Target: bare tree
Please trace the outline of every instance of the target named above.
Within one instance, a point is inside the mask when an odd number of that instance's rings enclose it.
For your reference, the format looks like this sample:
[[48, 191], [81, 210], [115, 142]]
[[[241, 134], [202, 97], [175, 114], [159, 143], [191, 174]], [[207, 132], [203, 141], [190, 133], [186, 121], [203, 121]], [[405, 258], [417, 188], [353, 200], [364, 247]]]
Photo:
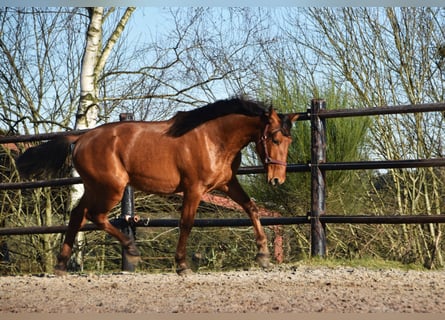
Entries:
[[[442, 102], [445, 92], [445, 78], [440, 52], [445, 34], [443, 8], [389, 8], [385, 9], [369, 8], [345, 8], [337, 9], [311, 8], [304, 11], [306, 20], [294, 15], [288, 15], [289, 21], [296, 27], [295, 32], [289, 34], [299, 48], [300, 56], [310, 68], [305, 71], [319, 81], [331, 77], [335, 78], [337, 83], [355, 93], [358, 106], [374, 106]], [[376, 118], [372, 131], [371, 148], [373, 157], [381, 159], [404, 159], [429, 158], [443, 155], [442, 137], [444, 128], [443, 117], [441, 113], [428, 113], [412, 115], [388, 116]], [[440, 214], [443, 203], [441, 195], [443, 188], [442, 170], [419, 169], [417, 170], [391, 170], [393, 194], [396, 205], [396, 214]], [[403, 260], [404, 256], [424, 261], [425, 266], [444, 265], [441, 253], [442, 243], [442, 226], [430, 224], [427, 228], [420, 226], [410, 228], [402, 226], [398, 253]]]
[[[111, 9], [106, 12], [103, 7], [93, 7], [88, 9], [89, 23], [86, 35], [86, 44], [81, 66], [80, 83], [80, 94], [79, 105], [76, 116], [75, 130], [94, 128], [96, 126], [101, 107], [99, 103], [100, 99], [99, 93], [100, 79], [102, 75], [107, 61], [115, 45], [122, 33], [127, 23], [135, 9], [134, 7], [127, 8], [120, 18], [108, 39], [104, 40], [103, 35], [104, 21], [115, 9]], [[83, 259], [82, 254], [85, 243], [85, 236], [83, 232], [79, 233], [76, 241], [77, 251], [75, 257], [76, 262], [83, 270]], [[83, 184], [78, 184], [73, 186], [73, 190], [71, 196], [71, 202], [74, 206], [79, 200], [84, 192]], [[73, 175], [78, 177], [78, 173], [74, 170]]]
[[[6, 134], [37, 133], [68, 129], [76, 108], [76, 91], [78, 87], [79, 72], [71, 68], [76, 65], [81, 53], [74, 39], [78, 38], [78, 29], [82, 22], [82, 18], [77, 9], [69, 10], [62, 8], [53, 10], [4, 8], [0, 10], [0, 92], [0, 105], [2, 109], [0, 124]], [[6, 216], [5, 223], [17, 225], [51, 225], [63, 216], [65, 202], [55, 201], [66, 191], [54, 192], [47, 188], [37, 188], [30, 193], [24, 192], [31, 201], [27, 202], [20, 196], [21, 192], [8, 191], [7, 201], [1, 213]], [[29, 245], [19, 250], [29, 261], [29, 265], [38, 264], [40, 270], [47, 271], [51, 269], [53, 264], [53, 255], [52, 251], [57, 244], [57, 237], [52, 235], [29, 236]], [[14, 181], [18, 176], [9, 168], [9, 181]], [[13, 164], [12, 155], [9, 163]]]
[[[122, 111], [123, 105], [143, 119], [154, 119], [165, 118], [180, 108], [198, 106], [216, 99], [243, 93], [255, 93], [258, 74], [261, 70], [261, 58], [263, 45], [269, 41], [267, 13], [261, 12], [257, 13], [247, 8], [241, 9], [187, 8], [168, 9], [165, 13], [165, 28], [159, 31], [155, 39], [140, 39], [138, 47], [119, 46], [119, 53], [113, 57], [119, 60], [111, 60], [100, 81], [108, 87], [101, 87], [103, 93], [103, 102], [107, 110], [113, 110], [115, 106]], [[111, 83], [126, 83], [126, 86], [115, 86]], [[109, 112], [106, 116], [111, 117]]]
[[121, 35], [127, 23], [135, 9], [135, 7], [127, 8], [120, 18], [114, 29], [108, 39], [103, 39], [103, 35], [104, 21], [107, 17], [115, 9], [110, 9], [105, 15], [104, 8], [98, 7], [88, 8], [89, 18], [89, 23], [85, 51], [82, 61], [80, 85], [80, 99], [79, 108], [76, 117], [76, 129], [92, 128], [96, 125], [100, 108], [99, 103], [99, 90], [100, 80], [105, 68], [106, 63], [117, 41]]
[[2, 112], [1, 126], [11, 133], [32, 133], [53, 131], [69, 128], [72, 119], [71, 115], [75, 112], [76, 91], [78, 87], [79, 72], [74, 68], [81, 54], [79, 46], [74, 41], [79, 35], [78, 31], [83, 19], [76, 8], [71, 11], [61, 8], [49, 12], [41, 9], [33, 8], [26, 9], [4, 8], [0, 10], [0, 27], [1, 33], [0, 42], [1, 58], [0, 69], [0, 104]]

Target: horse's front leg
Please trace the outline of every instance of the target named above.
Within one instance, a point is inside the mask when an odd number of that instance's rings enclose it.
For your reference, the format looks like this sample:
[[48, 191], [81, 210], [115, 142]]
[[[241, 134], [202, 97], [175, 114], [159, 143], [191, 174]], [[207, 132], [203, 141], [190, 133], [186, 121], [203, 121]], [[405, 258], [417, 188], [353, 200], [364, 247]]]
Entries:
[[187, 240], [193, 226], [196, 212], [198, 206], [201, 199], [202, 195], [196, 192], [184, 192], [182, 211], [180, 220], [179, 225], [179, 229], [180, 233], [175, 256], [176, 266], [176, 270], [179, 275], [185, 275], [192, 272], [186, 261], [186, 250]]
[[270, 267], [270, 255], [269, 250], [267, 244], [267, 238], [263, 228], [259, 219], [259, 212], [258, 208], [254, 202], [247, 194], [243, 189], [239, 183], [235, 175], [225, 188], [220, 189], [227, 193], [229, 197], [239, 204], [246, 212], [251, 220], [253, 225], [256, 243], [258, 250], [256, 258], [257, 263], [262, 267], [266, 268]]

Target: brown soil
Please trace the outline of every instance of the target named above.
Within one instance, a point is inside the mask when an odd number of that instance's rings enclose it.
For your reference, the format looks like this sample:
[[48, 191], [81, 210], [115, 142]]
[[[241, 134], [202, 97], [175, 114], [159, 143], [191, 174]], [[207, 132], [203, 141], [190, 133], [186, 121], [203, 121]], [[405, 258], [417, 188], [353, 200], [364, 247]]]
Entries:
[[360, 313], [375, 312], [445, 312], [445, 271], [435, 271], [368, 270], [363, 268], [338, 267], [334, 268], [301, 266], [279, 266], [268, 272], [257, 270], [214, 273], [198, 273], [184, 277], [180, 277], [173, 273], [163, 274], [144, 274], [70, 275], [63, 277], [48, 275], [10, 276], [0, 277], [0, 313], [44, 312], [55, 313], [67, 312], [84, 313], [88, 312], [99, 313], [117, 312], [132, 313], [160, 312], [165, 313], [204, 312], [269, 312], [273, 313], [288, 312], [356, 312]]

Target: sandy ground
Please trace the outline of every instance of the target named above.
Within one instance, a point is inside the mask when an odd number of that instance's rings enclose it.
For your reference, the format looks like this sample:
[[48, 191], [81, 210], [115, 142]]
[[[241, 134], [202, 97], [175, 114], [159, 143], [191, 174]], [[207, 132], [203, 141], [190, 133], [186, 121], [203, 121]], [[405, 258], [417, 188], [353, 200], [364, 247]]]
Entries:
[[445, 312], [445, 271], [370, 270], [362, 268], [338, 267], [334, 268], [301, 266], [279, 266], [270, 271], [257, 270], [214, 273], [198, 273], [185, 277], [179, 277], [175, 273], [157, 274], [144, 274], [70, 275], [63, 277], [48, 275], [10, 276], [0, 277], [0, 313], [32, 313], [36, 312], [63, 313], [107, 313], [111, 312], [140, 313], [154, 312], [171, 313], [267, 312], [272, 313], [305, 312], [352, 312], [357, 313], [380, 312]]

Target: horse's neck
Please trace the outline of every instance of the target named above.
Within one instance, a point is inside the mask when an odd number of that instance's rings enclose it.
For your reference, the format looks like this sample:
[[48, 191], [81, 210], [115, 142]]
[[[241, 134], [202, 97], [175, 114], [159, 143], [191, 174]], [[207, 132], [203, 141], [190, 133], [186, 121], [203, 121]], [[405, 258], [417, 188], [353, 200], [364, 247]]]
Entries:
[[259, 117], [255, 117], [241, 116], [241, 115], [230, 119], [228, 118], [221, 121], [218, 127], [220, 138], [220, 142], [225, 142], [224, 145], [227, 146], [231, 146], [238, 151], [245, 147], [249, 143], [255, 141], [259, 138], [260, 134], [261, 121]]

